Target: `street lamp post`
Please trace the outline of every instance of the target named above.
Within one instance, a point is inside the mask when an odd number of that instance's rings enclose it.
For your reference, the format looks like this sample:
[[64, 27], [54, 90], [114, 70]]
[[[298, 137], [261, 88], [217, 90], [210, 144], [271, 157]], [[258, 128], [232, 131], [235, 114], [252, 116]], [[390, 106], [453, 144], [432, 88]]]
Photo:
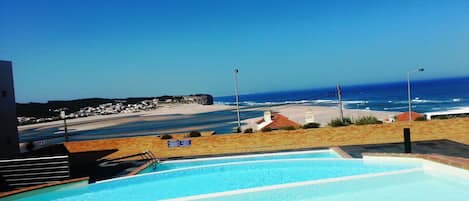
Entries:
[[411, 91], [410, 80], [410, 76], [412, 73], [419, 72], [423, 72], [424, 70], [424, 68], [419, 68], [417, 69], [416, 69], [412, 71], [407, 72], [407, 80], [408, 96], [408, 121], [410, 122], [412, 121], [412, 117], [411, 112], [412, 112], [411, 105]]
[[235, 87], [235, 97], [236, 101], [237, 115], [237, 121], [238, 127], [236, 129], [237, 132], [241, 132], [240, 114], [239, 105], [238, 87], [238, 75], [239, 71], [238, 69], [234, 69], [234, 73]]
[[61, 117], [64, 121], [64, 134], [65, 142], [68, 142], [69, 139], [67, 126], [66, 117], [65, 111], [61, 111], [60, 114], [60, 119]]

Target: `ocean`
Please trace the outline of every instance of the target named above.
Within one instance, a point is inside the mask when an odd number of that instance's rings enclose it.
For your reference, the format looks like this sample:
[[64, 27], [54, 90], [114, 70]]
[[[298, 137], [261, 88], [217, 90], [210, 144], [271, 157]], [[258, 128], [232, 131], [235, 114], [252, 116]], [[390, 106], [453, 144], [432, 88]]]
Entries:
[[[421, 113], [427, 112], [444, 111], [465, 108], [469, 108], [469, 77], [459, 77], [457, 78], [451, 78], [413, 81], [411, 83], [412, 110]], [[400, 82], [373, 84], [349, 86], [345, 85], [341, 86], [343, 102], [345, 108], [354, 109], [361, 109], [381, 111], [403, 112], [408, 110], [407, 81]], [[336, 86], [327, 88], [296, 90], [262, 93], [240, 95], [240, 106], [259, 106], [289, 104], [302, 104], [322, 106], [336, 106], [338, 102]], [[216, 104], [235, 105], [234, 96], [215, 97]]]

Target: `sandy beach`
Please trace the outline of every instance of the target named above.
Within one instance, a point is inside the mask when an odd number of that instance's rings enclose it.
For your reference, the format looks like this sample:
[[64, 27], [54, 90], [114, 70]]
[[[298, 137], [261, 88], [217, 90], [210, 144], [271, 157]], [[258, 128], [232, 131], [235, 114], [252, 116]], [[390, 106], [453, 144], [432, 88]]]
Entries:
[[[327, 125], [331, 120], [339, 117], [339, 111], [338, 107], [311, 106], [307, 106], [302, 104], [289, 104], [287, 105], [274, 106], [270, 107], [256, 108], [256, 109], [265, 111], [266, 110], [270, 110], [273, 112], [277, 112], [302, 125], [305, 124], [306, 111], [312, 111], [314, 115], [315, 122], [320, 123], [323, 127]], [[343, 109], [344, 117], [348, 117], [354, 119], [365, 116], [372, 116], [376, 117], [382, 121], [399, 113], [394, 112], [376, 111], [367, 110], [349, 109]], [[256, 121], [263, 117], [253, 118], [244, 120], [243, 123], [245, 124], [242, 128], [243, 130], [247, 128], [256, 128]]]

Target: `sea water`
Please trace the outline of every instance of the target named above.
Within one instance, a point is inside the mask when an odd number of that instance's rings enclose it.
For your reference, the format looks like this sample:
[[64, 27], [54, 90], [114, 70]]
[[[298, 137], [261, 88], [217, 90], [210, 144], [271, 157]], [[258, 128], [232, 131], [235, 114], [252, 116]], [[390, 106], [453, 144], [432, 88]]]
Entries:
[[[458, 109], [464, 107], [469, 107], [469, 77], [462, 77], [458, 78], [454, 78], [414, 81], [411, 84], [413, 110], [420, 113]], [[395, 82], [391, 83], [373, 84], [351, 86], [343, 85], [341, 89], [345, 107], [351, 109], [362, 109], [382, 111], [404, 112], [408, 110], [407, 82]], [[283, 91], [279, 92], [260, 93], [243, 95], [240, 96], [241, 105], [248, 106], [260, 106], [284, 104], [304, 104], [322, 106], [337, 106], [337, 91], [336, 87], [322, 88], [318, 89], [312, 87], [312, 89]], [[216, 97], [215, 100], [218, 104], [234, 105], [234, 96], [226, 96], [224, 97]]]

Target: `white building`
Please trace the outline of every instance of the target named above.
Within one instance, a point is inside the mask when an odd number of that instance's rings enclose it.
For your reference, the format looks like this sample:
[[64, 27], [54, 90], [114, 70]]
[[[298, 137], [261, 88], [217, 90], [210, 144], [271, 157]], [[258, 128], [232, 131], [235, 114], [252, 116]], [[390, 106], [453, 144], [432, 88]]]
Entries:
[[469, 115], [469, 108], [459, 108], [461, 109], [449, 110], [450, 111], [432, 112], [424, 113], [426, 117], [427, 120], [430, 120], [435, 117], [442, 116], [448, 116], [455, 115], [453, 116], [462, 115]]

